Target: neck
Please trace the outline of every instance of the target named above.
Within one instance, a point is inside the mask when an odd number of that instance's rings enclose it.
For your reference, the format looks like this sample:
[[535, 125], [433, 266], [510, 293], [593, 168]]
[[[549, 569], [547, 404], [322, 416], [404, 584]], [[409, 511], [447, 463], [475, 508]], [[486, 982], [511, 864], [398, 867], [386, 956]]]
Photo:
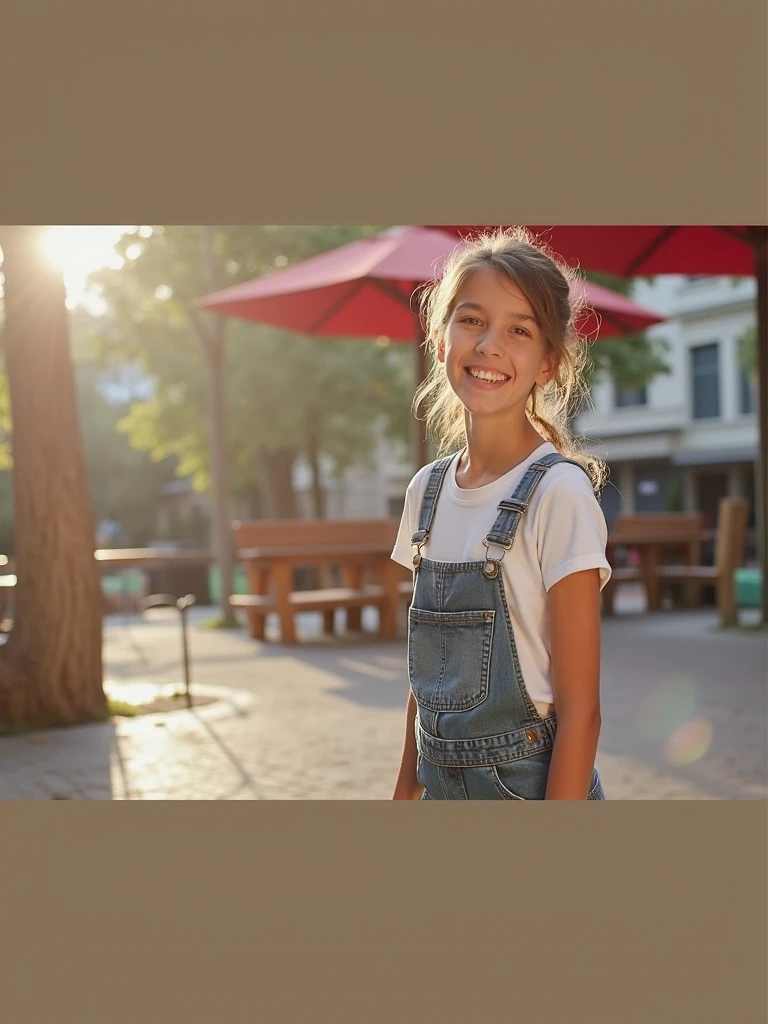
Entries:
[[502, 427], [488, 418], [474, 419], [467, 413], [465, 420], [467, 447], [461, 457], [456, 470], [456, 480], [460, 487], [473, 488], [492, 482], [505, 474], [523, 461], [545, 441], [523, 414], [522, 421], [510, 425], [508, 418]]

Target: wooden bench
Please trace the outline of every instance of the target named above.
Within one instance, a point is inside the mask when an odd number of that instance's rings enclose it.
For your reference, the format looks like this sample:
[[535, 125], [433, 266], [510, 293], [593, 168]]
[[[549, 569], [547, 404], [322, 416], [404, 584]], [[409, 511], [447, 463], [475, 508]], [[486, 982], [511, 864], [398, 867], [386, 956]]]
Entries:
[[[396, 613], [403, 596], [402, 587], [405, 570], [390, 559], [399, 524], [393, 519], [363, 520], [288, 520], [238, 521], [233, 524], [238, 559], [245, 565], [248, 595], [231, 595], [230, 604], [246, 611], [251, 637], [264, 640], [266, 616], [273, 611], [280, 617], [282, 641], [288, 644], [296, 643], [294, 615], [300, 611], [319, 611], [323, 614], [325, 632], [333, 632], [336, 609], [345, 609], [348, 629], [360, 630], [362, 608], [372, 606], [379, 608], [382, 637], [394, 639], [396, 632]], [[308, 566], [340, 569], [341, 585], [301, 591], [295, 587], [295, 570]]]
[[[643, 514], [618, 516], [608, 539], [608, 559], [613, 568], [612, 577], [603, 589], [603, 613], [608, 616], [613, 615], [615, 592], [620, 584], [638, 582], [644, 585], [649, 611], [660, 608], [661, 598], [657, 570], [664, 560], [673, 556], [687, 565], [695, 565], [700, 562], [703, 537], [703, 517], [701, 513], [647, 513]], [[615, 564], [616, 552], [620, 547], [638, 552], [640, 562], [639, 566], [619, 566]], [[695, 590], [689, 589], [686, 593], [686, 603], [695, 601]]]
[[738, 617], [738, 610], [735, 579], [735, 571], [742, 566], [746, 545], [749, 505], [744, 498], [724, 498], [719, 503], [714, 565], [661, 565], [656, 568], [657, 584], [662, 591], [671, 585], [681, 583], [699, 593], [703, 587], [712, 587], [715, 591], [717, 605], [722, 626], [736, 625]]

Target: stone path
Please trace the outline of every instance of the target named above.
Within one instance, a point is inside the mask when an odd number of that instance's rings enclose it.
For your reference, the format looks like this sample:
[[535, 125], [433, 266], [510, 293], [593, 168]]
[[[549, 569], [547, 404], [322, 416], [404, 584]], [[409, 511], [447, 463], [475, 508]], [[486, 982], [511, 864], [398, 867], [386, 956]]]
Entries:
[[[407, 687], [404, 643], [380, 644], [369, 636], [330, 642], [317, 636], [318, 618], [308, 614], [299, 625], [306, 642], [297, 648], [251, 641], [243, 632], [213, 631], [199, 627], [213, 610], [196, 608], [192, 618], [193, 685], [199, 693], [221, 697], [216, 703], [194, 709], [25, 736], [0, 738], [0, 799], [76, 798], [157, 799], [390, 799], [402, 745]], [[766, 680], [766, 634], [720, 631], [711, 612], [646, 615], [630, 611], [604, 623], [603, 676], [603, 730], [598, 760], [608, 799], [765, 799], [768, 795], [768, 706]], [[111, 617], [105, 624], [105, 667], [110, 687], [127, 695], [139, 684], [178, 684], [181, 678], [178, 621], [170, 610], [155, 610], [140, 618]]]

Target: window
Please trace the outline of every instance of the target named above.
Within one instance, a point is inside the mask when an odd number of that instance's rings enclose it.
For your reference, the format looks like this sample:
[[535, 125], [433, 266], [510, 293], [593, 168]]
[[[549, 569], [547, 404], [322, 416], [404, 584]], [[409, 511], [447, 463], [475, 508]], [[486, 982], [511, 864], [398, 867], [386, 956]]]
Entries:
[[739, 377], [740, 391], [740, 410], [742, 415], [751, 415], [754, 411], [754, 385], [749, 373], [743, 368], [741, 368]]
[[720, 393], [719, 348], [718, 343], [691, 348], [692, 390], [693, 418], [698, 419], [718, 418], [720, 414]]
[[621, 408], [643, 406], [647, 405], [647, 389], [645, 386], [638, 388], [631, 388], [623, 387], [617, 384], [614, 391], [614, 403], [616, 408]]

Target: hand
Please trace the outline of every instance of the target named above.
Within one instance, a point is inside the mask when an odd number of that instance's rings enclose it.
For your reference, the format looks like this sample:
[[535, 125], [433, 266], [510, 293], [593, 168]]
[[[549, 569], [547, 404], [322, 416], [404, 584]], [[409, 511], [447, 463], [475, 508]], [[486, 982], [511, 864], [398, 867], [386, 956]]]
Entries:
[[415, 780], [409, 783], [398, 780], [394, 792], [392, 800], [420, 800], [424, 787]]

